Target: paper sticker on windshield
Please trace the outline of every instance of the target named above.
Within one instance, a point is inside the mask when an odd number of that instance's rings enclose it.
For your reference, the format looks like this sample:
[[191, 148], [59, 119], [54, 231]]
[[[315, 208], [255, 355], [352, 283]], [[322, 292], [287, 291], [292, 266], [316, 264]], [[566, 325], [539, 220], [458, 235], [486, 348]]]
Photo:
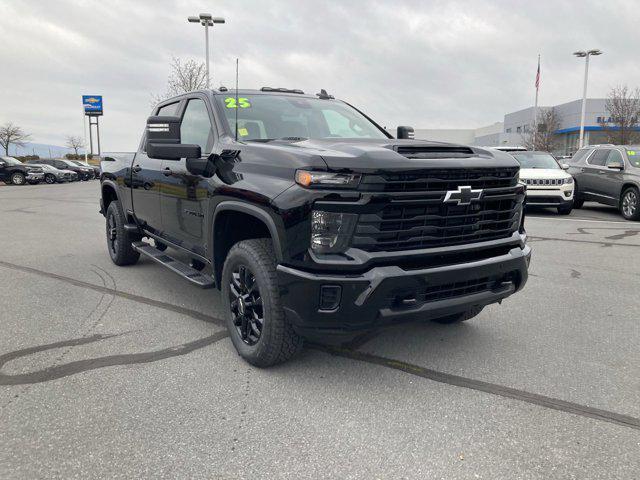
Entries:
[[238, 132], [241, 136], [248, 136], [248, 130], [245, 128], [240, 128], [239, 127]]
[[226, 108], [230, 108], [231, 109], [236, 108], [239, 106], [241, 108], [249, 108], [252, 106], [251, 105], [247, 98], [243, 97], [239, 97], [236, 102], [236, 97], [227, 97], [226, 99], [225, 97], [225, 102]]
[[636, 151], [627, 151], [627, 154], [630, 156], [634, 156], [636, 155]]

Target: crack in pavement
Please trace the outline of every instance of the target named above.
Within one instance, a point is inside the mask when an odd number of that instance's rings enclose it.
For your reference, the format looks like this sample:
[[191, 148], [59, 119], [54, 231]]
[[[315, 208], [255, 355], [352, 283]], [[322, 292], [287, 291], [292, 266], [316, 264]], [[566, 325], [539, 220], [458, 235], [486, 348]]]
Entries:
[[[474, 390], [600, 421], [640, 430], [640, 418], [591, 407], [502, 385], [446, 373], [409, 363], [355, 350], [374, 337], [377, 333], [364, 334], [353, 341], [348, 348], [311, 343], [307, 343], [308, 348], [335, 356], [379, 366], [417, 376], [440, 383]], [[212, 344], [229, 336], [226, 329], [202, 339], [161, 350], [132, 354], [115, 355], [73, 362], [22, 375], [7, 375], [0, 373], [0, 385], [18, 385], [28, 383], [37, 383], [63, 377], [84, 371], [118, 365], [155, 362], [162, 359], [185, 354]], [[110, 288], [99, 286], [60, 275], [10, 263], [0, 260], [0, 266], [52, 278], [81, 287], [107, 293], [190, 316], [194, 318], [221, 326], [226, 325], [223, 320], [193, 310], [131, 294]], [[0, 368], [11, 360], [42, 351], [60, 347], [81, 345], [98, 341], [123, 334], [98, 335], [65, 341], [36, 347], [32, 347], [0, 355]]]

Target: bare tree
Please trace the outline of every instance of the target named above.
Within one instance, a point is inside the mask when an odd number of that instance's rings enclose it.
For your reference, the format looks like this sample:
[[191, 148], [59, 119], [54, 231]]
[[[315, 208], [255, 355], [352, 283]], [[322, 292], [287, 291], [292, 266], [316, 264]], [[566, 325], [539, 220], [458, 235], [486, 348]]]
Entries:
[[601, 118], [600, 125], [607, 136], [609, 143], [620, 145], [630, 144], [640, 141], [640, 132], [638, 132], [640, 113], [640, 89], [631, 90], [625, 85], [612, 88], [605, 102], [605, 109], [609, 112], [610, 118]]
[[199, 63], [192, 59], [184, 61], [173, 56], [170, 66], [171, 70], [167, 82], [167, 91], [162, 95], [152, 95], [152, 106], [168, 98], [193, 91], [206, 88], [206, 67], [204, 63]]
[[78, 155], [78, 151], [79, 149], [84, 147], [84, 141], [82, 138], [77, 136], [67, 135], [66, 138], [66, 147], [74, 150], [76, 156]]
[[0, 127], [0, 145], [5, 149], [5, 155], [9, 156], [9, 148], [11, 144], [22, 147], [24, 147], [26, 142], [31, 139], [31, 135], [26, 133], [19, 127], [10, 122], [8, 122]]
[[552, 152], [559, 147], [559, 135], [555, 132], [559, 129], [560, 121], [555, 108], [546, 108], [540, 110], [537, 115], [537, 120], [536, 122], [537, 128], [527, 132], [522, 136], [523, 145], [529, 150]]

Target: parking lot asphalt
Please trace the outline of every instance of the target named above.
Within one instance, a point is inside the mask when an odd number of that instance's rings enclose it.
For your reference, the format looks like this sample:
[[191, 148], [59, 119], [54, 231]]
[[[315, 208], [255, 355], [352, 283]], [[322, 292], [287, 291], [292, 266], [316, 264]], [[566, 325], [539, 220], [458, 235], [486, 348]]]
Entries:
[[310, 344], [294, 361], [264, 371], [250, 366], [238, 358], [223, 328], [219, 296], [216, 290], [200, 290], [145, 258], [133, 267], [113, 266], [106, 251], [103, 219], [98, 213], [99, 183], [94, 182], [0, 188], [0, 478], [254, 478], [631, 479], [640, 478], [640, 223], [625, 222], [614, 209], [589, 204], [566, 218], [544, 209], [529, 212], [526, 221], [533, 253], [529, 282], [521, 293], [483, 311], [478, 317], [461, 325], [408, 324], [377, 332], [339, 349]]

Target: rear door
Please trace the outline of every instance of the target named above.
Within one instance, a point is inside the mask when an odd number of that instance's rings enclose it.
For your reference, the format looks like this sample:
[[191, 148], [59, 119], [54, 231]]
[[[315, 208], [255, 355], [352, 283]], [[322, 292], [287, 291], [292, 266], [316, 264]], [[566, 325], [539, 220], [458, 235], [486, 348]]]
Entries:
[[[162, 166], [163, 175], [160, 199], [162, 216], [162, 224], [163, 234], [168, 240], [200, 255], [204, 255], [206, 238], [205, 229], [209, 196], [209, 180], [201, 176], [195, 175], [189, 172], [186, 167], [186, 158], [178, 160], [164, 160]], [[212, 151], [216, 142], [216, 137], [213, 126], [213, 115], [204, 96], [196, 95], [188, 99], [181, 109], [181, 143], [200, 145], [203, 158], [207, 158]]]
[[[132, 209], [139, 223], [147, 230], [158, 236], [161, 232], [160, 187], [163, 179], [162, 170], [162, 160], [148, 157], [144, 139], [134, 158], [131, 168], [131, 185]], [[180, 101], [158, 107], [156, 115], [175, 115], [180, 106]]]

